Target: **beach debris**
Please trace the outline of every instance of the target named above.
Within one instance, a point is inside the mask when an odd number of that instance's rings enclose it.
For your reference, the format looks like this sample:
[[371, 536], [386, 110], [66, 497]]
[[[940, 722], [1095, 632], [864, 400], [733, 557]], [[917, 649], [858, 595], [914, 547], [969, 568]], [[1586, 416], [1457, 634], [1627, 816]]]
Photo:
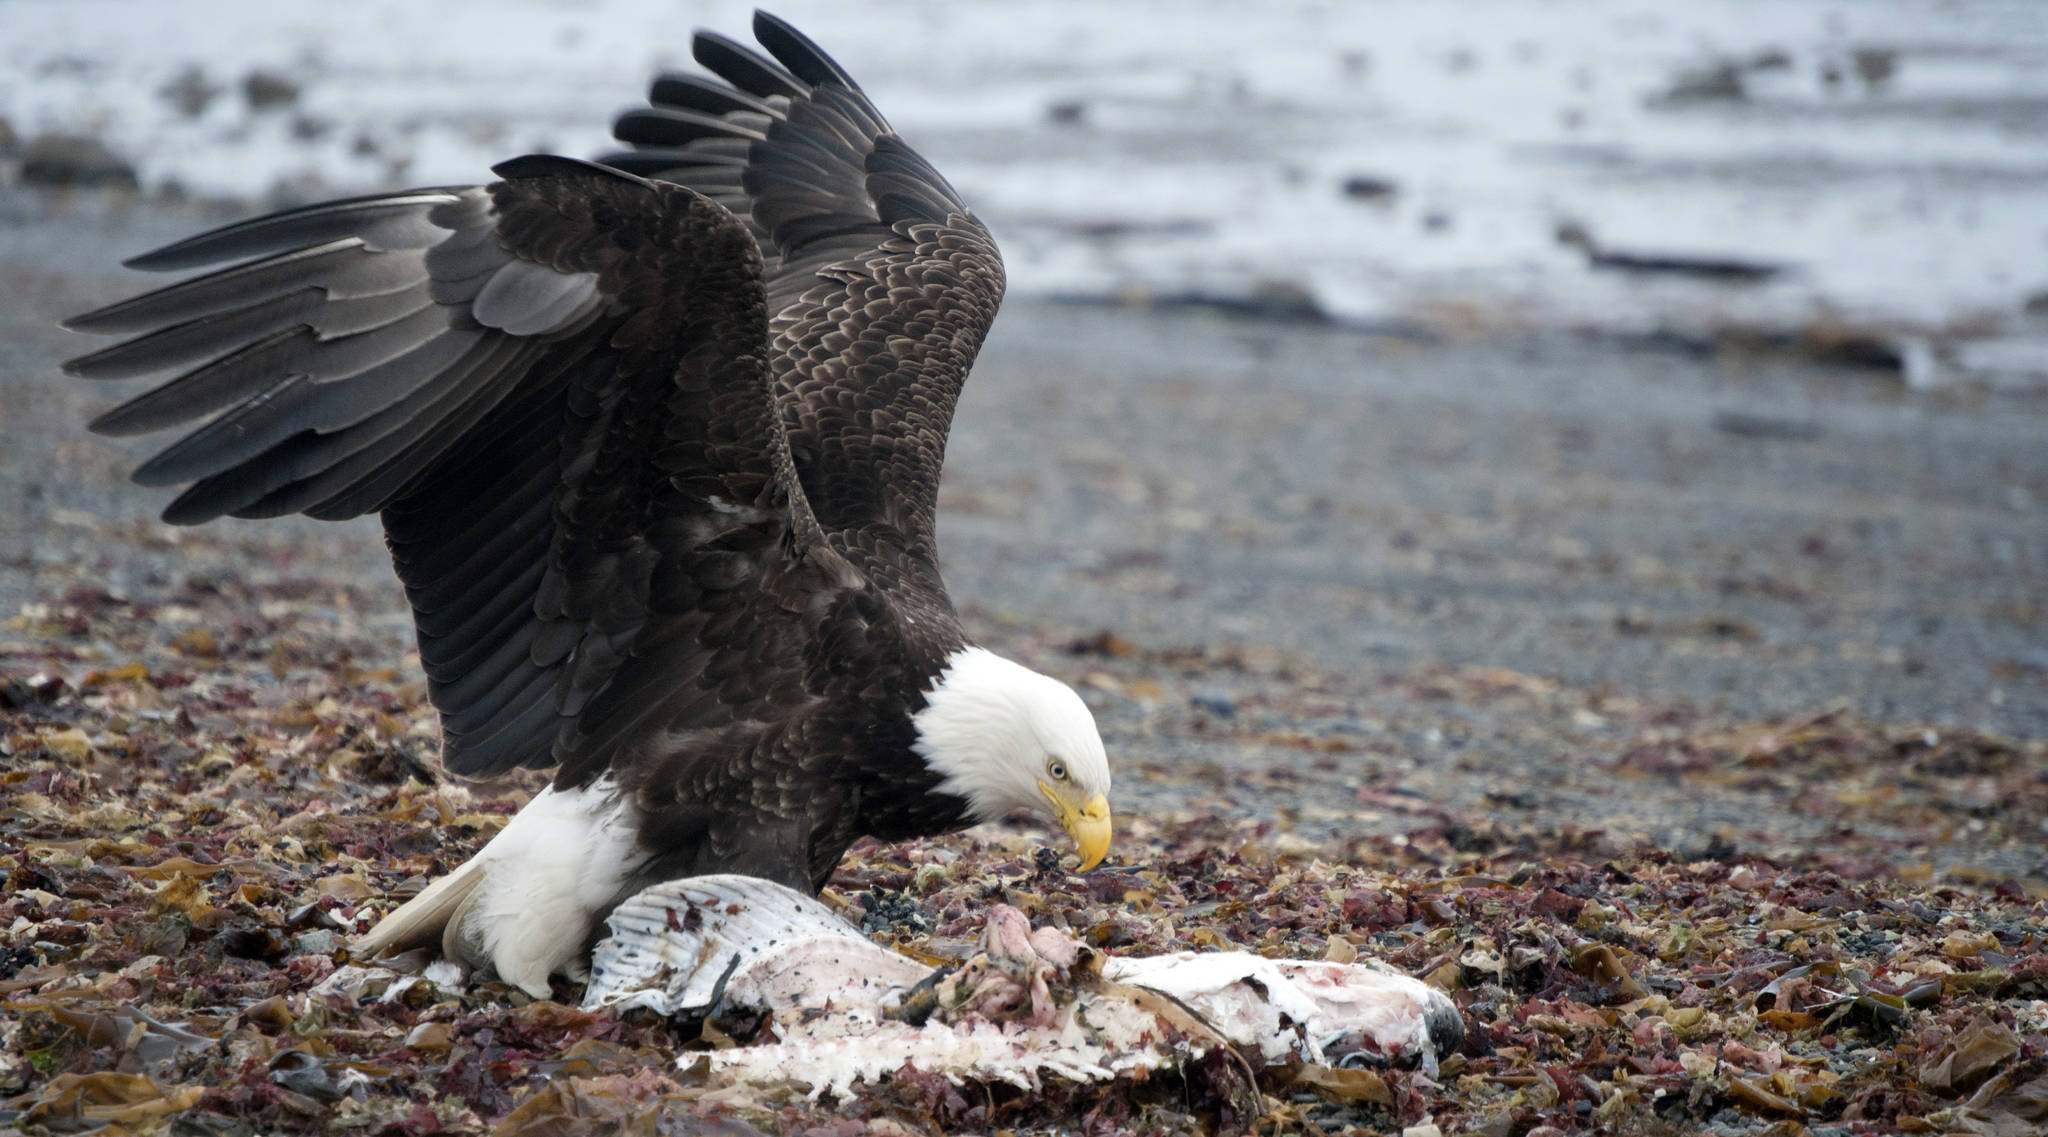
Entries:
[[1733, 283], [1754, 283], [1769, 280], [1785, 272], [1784, 265], [1729, 257], [1662, 252], [1632, 252], [1615, 250], [1600, 245], [1583, 224], [1568, 221], [1556, 228], [1555, 239], [1559, 244], [1577, 248], [1585, 252], [1590, 267], [1644, 274], [1664, 274]]
[[1851, 61], [1855, 71], [1868, 87], [1876, 91], [1887, 86], [1896, 74], [1898, 67], [1898, 53], [1895, 49], [1880, 47], [1859, 47], [1852, 52]]
[[294, 79], [274, 72], [258, 69], [247, 73], [242, 82], [242, 93], [250, 111], [259, 113], [292, 106], [297, 103], [301, 92], [300, 84]]
[[132, 189], [139, 185], [134, 166], [116, 154], [96, 137], [55, 133], [44, 133], [32, 138], [24, 149], [19, 176], [23, 183], [50, 186], [111, 186]]
[[1348, 176], [1339, 184], [1342, 195], [1349, 199], [1377, 204], [1388, 204], [1398, 195], [1400, 187], [1398, 182], [1388, 177], [1362, 173]]
[[1080, 126], [1086, 123], [1088, 115], [1088, 105], [1084, 100], [1072, 98], [1056, 100], [1047, 107], [1047, 121], [1055, 125], [1070, 127]]
[[1826, 434], [1823, 425], [1815, 420], [1732, 410], [1717, 412], [1714, 418], [1714, 427], [1723, 432], [1741, 437], [1802, 442], [1818, 441]]
[[1189, 703], [1191, 707], [1215, 718], [1228, 719], [1236, 717], [1237, 709], [1237, 702], [1224, 692], [1203, 690], [1190, 694]]
[[196, 63], [189, 65], [158, 89], [158, 95], [186, 118], [199, 118], [222, 91], [222, 86], [211, 81], [202, 67]]
[[[857, 844], [825, 891], [825, 906], [853, 920], [884, 910], [878, 938], [919, 960], [959, 964], [974, 955], [998, 900], [1122, 957], [1200, 951], [1312, 960], [1375, 956], [1425, 979], [1460, 1005], [1468, 1041], [1437, 1070], [1345, 1065], [1341, 1041], [1318, 1063], [1260, 1067], [1252, 1102], [1235, 1052], [1219, 1049], [1144, 1081], [961, 1084], [911, 1068], [837, 1098], [705, 1077], [680, 1064], [739, 1049], [750, 1014], [735, 1003], [706, 1020], [578, 1010], [583, 985], [558, 980], [551, 1000], [438, 963], [426, 948], [364, 968], [295, 938], [324, 929], [346, 940], [487, 840], [548, 776], [527, 770], [469, 792], [436, 769], [424, 678], [396, 662], [412, 633], [378, 581], [343, 573], [366, 530], [293, 537], [291, 557], [195, 531], [178, 548], [207, 567], [155, 584], [121, 570], [79, 583], [76, 561], [42, 558], [21, 571], [37, 587], [0, 643], [0, 1126], [155, 1133], [327, 1133], [344, 1117], [364, 1133], [851, 1133], [1190, 1133], [1259, 1132], [1483, 1132], [2038, 1132], [2048, 1112], [2048, 905], [2038, 837], [2048, 810], [2048, 744], [1951, 724], [1877, 720], [1843, 705], [1749, 719], [1717, 706], [1632, 697], [1498, 668], [1431, 665], [1363, 676], [1331, 671], [1269, 644], [1151, 644], [1134, 629], [1009, 628], [1008, 643], [1162, 695], [1104, 705], [1191, 758], [1130, 767], [1187, 797], [1136, 817], [1123, 856], [1089, 873], [1068, 872], [1034, 834], [993, 826], [911, 844]], [[1530, 745], [1588, 756], [1539, 784], [1521, 767], [1383, 766], [1379, 743], [1453, 716], [1517, 718]], [[1620, 784], [1647, 818], [1658, 785], [1707, 811], [1736, 792], [1756, 809], [1708, 843], [1702, 826], [1645, 837], [1619, 817], [1604, 831], [1577, 828], [1554, 804]], [[2015, 701], [2035, 689], [2042, 613], [2022, 595], [1985, 614], [2018, 630], [1989, 677]], [[1253, 812], [1279, 795], [1389, 819], [1390, 832], [1328, 835]], [[1645, 624], [1703, 651], [1751, 651], [1742, 633], [1643, 608]], [[1725, 595], [1801, 607], [1797, 579], [1762, 572], [1702, 581]], [[1801, 559], [1854, 555], [1859, 531], [1845, 520]], [[1189, 707], [1194, 690], [1222, 691], [1240, 705], [1228, 720]], [[1378, 719], [1372, 691], [1392, 691], [1415, 718]], [[1442, 787], [1477, 775], [1489, 796], [1459, 805]], [[1261, 761], [1227, 768], [1193, 755], [1221, 745]], [[189, 653], [176, 637], [211, 628], [220, 654]], [[164, 539], [149, 526], [127, 536], [138, 559]], [[1777, 651], [1776, 625], [1762, 621], [1756, 650]]]
[[977, 950], [959, 965], [934, 967], [874, 943], [819, 901], [767, 880], [724, 874], [669, 881], [626, 900], [609, 918], [610, 935], [597, 947], [583, 1009], [634, 1009], [750, 1023], [749, 1042], [685, 1059], [692, 1064], [706, 1059], [713, 1077], [756, 1086], [797, 1083], [813, 1098], [827, 1092], [843, 1096], [857, 1083], [879, 1083], [906, 1066], [959, 1083], [973, 1080], [1037, 1089], [1046, 1077], [1096, 1083], [1176, 1067], [1222, 1052], [1247, 1065], [1308, 1064], [1338, 1066], [1411, 1062], [1430, 1069], [1462, 1039], [1462, 1020], [1445, 995], [1421, 982], [1374, 963], [1268, 959], [1249, 952], [1178, 952], [1136, 957], [1105, 956], [1050, 925], [1034, 929], [1022, 912], [1003, 903], [990, 907]]
[[1746, 78], [1757, 73], [1790, 71], [1793, 65], [1791, 55], [1780, 49], [1768, 49], [1746, 59], [1723, 58], [1679, 71], [1665, 90], [1647, 100], [1650, 106], [1682, 106], [1705, 103], [1741, 103], [1751, 98]]

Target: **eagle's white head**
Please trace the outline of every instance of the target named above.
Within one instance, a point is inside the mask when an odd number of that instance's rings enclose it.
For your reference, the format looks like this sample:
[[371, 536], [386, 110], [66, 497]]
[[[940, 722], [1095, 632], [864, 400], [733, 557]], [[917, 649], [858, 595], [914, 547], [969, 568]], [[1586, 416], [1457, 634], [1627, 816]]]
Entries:
[[1074, 840], [1085, 871], [1105, 856], [1112, 832], [1108, 800], [1111, 778], [1104, 747], [1091, 712], [1070, 686], [976, 646], [952, 654], [913, 722], [917, 732], [916, 749], [929, 768], [943, 776], [939, 789], [967, 800], [977, 821], [990, 821], [1022, 808], [1053, 816]]

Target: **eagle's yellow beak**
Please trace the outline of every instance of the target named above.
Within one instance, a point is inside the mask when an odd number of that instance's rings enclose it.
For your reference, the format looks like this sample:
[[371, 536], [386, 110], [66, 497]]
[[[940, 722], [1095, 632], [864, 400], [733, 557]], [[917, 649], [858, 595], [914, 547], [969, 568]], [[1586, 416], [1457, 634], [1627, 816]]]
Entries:
[[1038, 786], [1051, 805], [1059, 822], [1073, 840], [1081, 861], [1079, 868], [1084, 871], [1093, 868], [1102, 861], [1108, 851], [1112, 832], [1111, 814], [1105, 795], [1098, 793], [1078, 807], [1048, 783], [1040, 780]]

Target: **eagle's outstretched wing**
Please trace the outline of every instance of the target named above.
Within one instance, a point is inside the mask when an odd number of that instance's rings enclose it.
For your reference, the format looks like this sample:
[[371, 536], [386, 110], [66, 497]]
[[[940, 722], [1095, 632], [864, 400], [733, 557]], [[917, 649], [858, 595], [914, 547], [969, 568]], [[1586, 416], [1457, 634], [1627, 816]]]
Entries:
[[202, 424], [137, 470], [145, 484], [191, 484], [164, 515], [175, 523], [302, 512], [325, 519], [380, 512], [417, 620], [421, 657], [445, 725], [447, 766], [471, 776], [562, 762], [566, 781], [594, 778], [636, 737], [765, 717], [807, 698], [803, 634], [794, 634], [835, 591], [863, 588], [861, 576], [828, 547], [796, 484], [771, 388], [764, 274], [754, 234], [727, 210], [693, 191], [566, 159], [528, 158], [500, 165], [500, 183], [388, 194], [292, 210], [195, 237], [129, 262], [146, 270], [236, 264], [69, 321], [74, 330], [136, 337], [66, 364], [71, 374], [103, 380], [190, 369], [98, 417], [93, 429], [121, 435]]
[[879, 583], [941, 598], [932, 521], [946, 439], [959, 391], [1002, 297], [1002, 261], [989, 234], [943, 177], [898, 137], [846, 72], [799, 32], [772, 16], [757, 12], [753, 30], [772, 60], [714, 33], [700, 32], [693, 43], [696, 60], [727, 82], [686, 74], [665, 75], [652, 86], [651, 107], [622, 115], [614, 133], [637, 149], [603, 159], [610, 165], [696, 188], [750, 223], [767, 264], [775, 381], [799, 479], [830, 541]]

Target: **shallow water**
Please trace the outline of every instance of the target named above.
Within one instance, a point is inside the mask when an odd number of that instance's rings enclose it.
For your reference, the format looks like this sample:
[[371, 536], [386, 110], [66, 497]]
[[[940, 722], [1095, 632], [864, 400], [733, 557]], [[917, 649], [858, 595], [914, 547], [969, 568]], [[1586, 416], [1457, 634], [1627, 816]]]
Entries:
[[[789, 0], [777, 9], [833, 52], [997, 229], [1018, 295], [1278, 297], [1348, 318], [1505, 326], [1591, 325], [1615, 330], [1851, 327], [1932, 344], [1942, 365], [2019, 383], [2048, 368], [2048, 334], [2022, 311], [2048, 284], [2048, 8], [1998, 0], [1710, 0], [1682, 5], [1613, 0], [1267, 4], [1253, 20], [1241, 4], [1137, 0], [1110, 7], [1079, 2], [834, 4]], [[530, 149], [599, 153], [611, 114], [639, 98], [652, 71], [687, 65], [689, 29], [707, 25], [747, 39], [746, 4], [623, 0], [572, 6], [541, 0], [456, 0], [308, 6], [244, 0], [14, 0], [0, 7], [0, 111], [23, 138], [45, 129], [96, 132], [138, 163], [145, 184], [236, 196], [313, 196], [399, 184], [481, 180], [491, 162]], [[242, 83], [259, 69], [292, 78], [296, 100], [253, 110]], [[1737, 262], [1761, 281], [1704, 273], [1696, 260]], [[1568, 225], [1586, 235], [1606, 266], [1557, 236]]]

